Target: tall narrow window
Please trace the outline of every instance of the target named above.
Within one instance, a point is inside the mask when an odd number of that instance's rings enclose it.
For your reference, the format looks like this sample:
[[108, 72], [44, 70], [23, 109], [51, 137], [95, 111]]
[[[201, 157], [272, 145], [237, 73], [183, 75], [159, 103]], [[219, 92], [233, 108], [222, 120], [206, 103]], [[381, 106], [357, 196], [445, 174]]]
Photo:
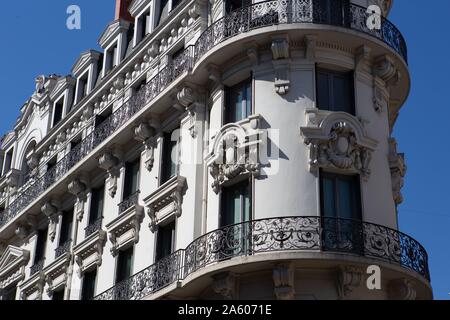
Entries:
[[45, 258], [47, 240], [47, 236], [48, 228], [41, 230], [38, 231], [36, 245], [34, 261], [35, 266], [36, 265], [43, 261]]
[[341, 26], [345, 25], [348, 21], [349, 4], [349, 0], [316, 0], [314, 3], [313, 18], [315, 23], [329, 24]]
[[138, 159], [132, 162], [127, 162], [125, 166], [125, 178], [123, 198], [124, 200], [127, 199], [138, 191], [139, 187], [140, 162], [140, 158], [138, 158]]
[[109, 108], [101, 114], [100, 115], [96, 115], [95, 120], [95, 128], [97, 128], [102, 124], [111, 116], [112, 112], [112, 108]]
[[178, 130], [175, 130], [174, 133], [165, 133], [163, 140], [163, 150], [162, 165], [162, 169], [161, 184], [165, 183], [177, 174], [178, 154]]
[[81, 101], [88, 93], [88, 73], [85, 73], [78, 81], [78, 93], [77, 102]]
[[232, 123], [237, 122], [246, 118], [251, 115], [252, 109], [252, 83], [251, 78], [235, 86], [226, 88], [225, 123]]
[[118, 57], [118, 46], [116, 42], [114, 45], [113, 45], [107, 50], [105, 58], [105, 75], [110, 71], [116, 66], [117, 66], [119, 58]]
[[359, 176], [349, 176], [333, 174], [322, 172], [320, 174], [321, 200], [322, 222], [324, 241], [324, 249], [349, 251], [354, 252], [360, 252], [363, 247], [363, 243], [361, 233], [362, 229], [361, 222], [362, 218], [361, 209], [361, 204]]
[[250, 184], [248, 180], [240, 183], [232, 186], [222, 188], [221, 199], [221, 210], [220, 223], [221, 227], [225, 226], [244, 222], [250, 220], [251, 212], [251, 191]]
[[81, 300], [90, 300], [94, 297], [96, 284], [97, 273], [97, 269], [85, 273], [83, 279], [82, 285]]
[[53, 122], [52, 127], [56, 126], [62, 119], [63, 115], [64, 105], [64, 97], [61, 98], [61, 99], [56, 102], [55, 101], [53, 112]]
[[134, 251], [133, 247], [131, 247], [126, 250], [120, 251], [117, 258], [116, 279], [115, 283], [118, 283], [123, 281], [129, 278], [132, 274], [133, 252]]
[[90, 212], [89, 219], [89, 225], [93, 225], [96, 222], [101, 219], [103, 215], [104, 199], [104, 185], [100, 186], [100, 187], [92, 189], [91, 200]]
[[4, 162], [4, 168], [3, 173], [6, 174], [11, 170], [12, 164], [13, 155], [14, 149], [10, 149], [6, 154]]
[[73, 216], [73, 207], [72, 209], [67, 211], [63, 213], [61, 227], [60, 232], [59, 245], [60, 247], [64, 245], [68, 242], [72, 240], [72, 236]]
[[165, 226], [161, 226], [158, 228], [157, 237], [156, 261], [159, 261], [164, 258], [168, 256], [174, 252], [175, 225], [175, 220], [173, 222]]
[[161, 24], [168, 16], [169, 10], [169, 0], [160, 0], [159, 13], [157, 19], [157, 25]]
[[355, 115], [353, 81], [353, 72], [345, 72], [347, 73], [317, 69], [317, 100], [318, 108], [320, 109], [332, 111], [340, 111]]
[[136, 44], [140, 42], [143, 38], [144, 39], [147, 34], [150, 33], [151, 27], [150, 22], [151, 20], [150, 9], [147, 9], [138, 19], [136, 33]]

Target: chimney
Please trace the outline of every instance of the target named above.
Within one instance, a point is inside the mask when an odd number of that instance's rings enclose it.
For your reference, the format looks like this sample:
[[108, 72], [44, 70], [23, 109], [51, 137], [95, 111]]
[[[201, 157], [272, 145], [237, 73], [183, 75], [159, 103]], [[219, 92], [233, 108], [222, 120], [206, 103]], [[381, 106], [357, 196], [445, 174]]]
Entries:
[[119, 20], [120, 19], [128, 21], [133, 22], [134, 20], [130, 14], [128, 10], [129, 5], [131, 4], [132, 0], [116, 0], [116, 7], [115, 20]]

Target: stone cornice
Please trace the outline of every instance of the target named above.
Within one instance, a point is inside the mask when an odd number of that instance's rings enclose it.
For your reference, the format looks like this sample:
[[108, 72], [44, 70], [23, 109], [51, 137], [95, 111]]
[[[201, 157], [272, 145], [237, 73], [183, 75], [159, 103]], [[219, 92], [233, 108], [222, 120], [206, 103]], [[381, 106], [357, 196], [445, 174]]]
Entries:
[[73, 66], [71, 71], [74, 77], [77, 78], [83, 73], [90, 64], [96, 61], [98, 61], [102, 53], [95, 50], [89, 50], [87, 51], [82, 53], [77, 60]]
[[50, 94], [50, 99], [53, 100], [63, 93], [63, 91], [72, 86], [73, 87], [76, 83], [76, 79], [71, 76], [68, 76], [60, 78], [53, 89]]
[[110, 23], [102, 34], [98, 41], [99, 45], [103, 48], [105, 48], [122, 32], [127, 31], [130, 25], [130, 23], [124, 20], [117, 20]]

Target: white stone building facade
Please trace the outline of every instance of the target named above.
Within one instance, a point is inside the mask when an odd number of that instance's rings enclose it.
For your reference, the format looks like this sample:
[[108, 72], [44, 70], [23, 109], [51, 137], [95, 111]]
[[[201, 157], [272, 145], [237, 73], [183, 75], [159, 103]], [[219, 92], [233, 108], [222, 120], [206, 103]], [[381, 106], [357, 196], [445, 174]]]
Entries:
[[[399, 30], [386, 18], [393, 3], [388, 0], [274, 0], [270, 1], [202, 0], [118, 0], [116, 20], [109, 24], [99, 39], [101, 52], [93, 50], [82, 53], [68, 76], [43, 76], [36, 78], [36, 90], [20, 110], [20, 116], [12, 131], [1, 140], [0, 219], [0, 296], [2, 300], [157, 299], [432, 299], [427, 253], [417, 241], [398, 231], [397, 214], [406, 167], [391, 131], [410, 90], [406, 44]], [[381, 288], [372, 291], [366, 286], [368, 266], [381, 267]], [[378, 5], [381, 15], [371, 10], [366, 7]]]

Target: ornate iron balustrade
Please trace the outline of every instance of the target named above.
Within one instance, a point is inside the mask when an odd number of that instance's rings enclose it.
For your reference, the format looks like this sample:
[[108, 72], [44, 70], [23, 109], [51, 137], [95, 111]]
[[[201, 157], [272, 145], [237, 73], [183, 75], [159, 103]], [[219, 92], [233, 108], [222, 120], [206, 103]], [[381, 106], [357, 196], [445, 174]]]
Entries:
[[30, 276], [32, 276], [37, 273], [43, 270], [44, 265], [45, 261], [44, 259], [39, 261], [38, 262], [30, 267]]
[[369, 28], [367, 22], [372, 13], [368, 13], [366, 8], [354, 4], [342, 5], [337, 1], [332, 1], [332, 8], [325, 7], [322, 0], [271, 0], [256, 3], [236, 10], [217, 21], [206, 30], [202, 34], [195, 44], [195, 50], [194, 61], [196, 62], [215, 46], [220, 43], [230, 38], [243, 33], [263, 27], [280, 24], [307, 23], [332, 25], [346, 28], [358, 31], [372, 36], [382, 41], [396, 51], [407, 63], [407, 48], [405, 40], [399, 30], [388, 20], [381, 16], [381, 29], [379, 30]]
[[149, 267], [138, 273], [126, 280], [119, 283], [115, 286], [95, 297], [94, 300], [140, 300], [153, 293], [181, 279], [182, 279], [184, 250], [179, 250]]
[[72, 242], [72, 240], [69, 240], [57, 248], [55, 250], [55, 259], [57, 259], [63, 255], [69, 252], [70, 251], [70, 247]]
[[416, 272], [430, 281], [428, 266], [428, 257], [424, 248], [414, 239], [398, 231], [379, 225], [352, 220], [316, 217], [280, 217], [276, 218], [250, 221], [221, 228], [204, 235], [195, 240], [184, 250], [177, 251], [172, 255], [140, 272], [114, 287], [97, 296], [95, 300], [134, 299], [140, 299], [176, 281], [185, 279], [189, 275], [207, 266], [240, 256], [248, 256], [271, 252], [298, 251], [335, 252], [380, 259]]
[[234, 36], [259, 28], [278, 24], [309, 23], [325, 24], [348, 28], [368, 34], [384, 42], [392, 48], [407, 61], [407, 49], [405, 41], [398, 29], [390, 21], [381, 17], [381, 30], [371, 30], [367, 25], [368, 14], [366, 8], [351, 4], [338, 10], [327, 11], [321, 4], [320, 0], [272, 0], [257, 3], [237, 10], [217, 21], [205, 30], [199, 38], [194, 46], [189, 46], [175, 59], [157, 74], [127, 102], [115, 112], [63, 158], [48, 172], [34, 182], [19, 195], [0, 216], [0, 228], [10, 221], [42, 194], [53, 184], [65, 175], [70, 169], [84, 158], [166, 88], [184, 72], [189, 72], [195, 63], [216, 45]]
[[126, 211], [128, 209], [138, 204], [138, 202], [140, 191], [137, 191], [134, 193], [117, 206], [119, 206], [119, 215]]
[[94, 222], [88, 225], [85, 229], [85, 238], [87, 238], [91, 235], [97, 231], [101, 229], [103, 220], [103, 218], [99, 218], [101, 219], [98, 219]]

